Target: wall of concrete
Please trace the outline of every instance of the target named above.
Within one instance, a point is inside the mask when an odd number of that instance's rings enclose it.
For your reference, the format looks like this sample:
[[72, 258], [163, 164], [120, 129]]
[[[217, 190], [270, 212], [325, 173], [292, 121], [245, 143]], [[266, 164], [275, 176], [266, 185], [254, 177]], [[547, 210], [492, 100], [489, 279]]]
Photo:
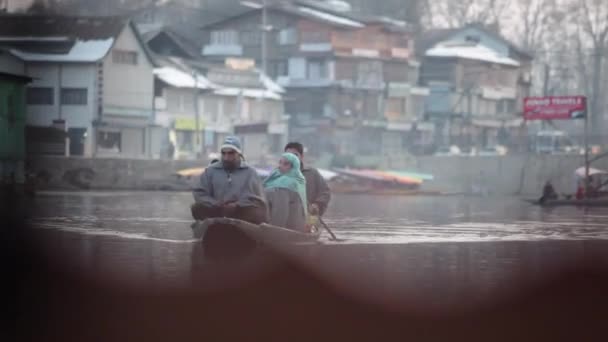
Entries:
[[169, 190], [188, 189], [189, 181], [179, 179], [172, 175], [179, 170], [203, 166], [202, 162], [193, 161], [151, 160], [147, 159], [119, 159], [103, 158], [95, 159], [89, 158], [39, 157], [28, 159], [28, 171], [37, 176], [39, 189], [61, 189], [84, 190], [90, 189], [109, 190]]
[[[391, 168], [429, 173], [434, 175], [434, 181], [425, 183], [423, 188], [429, 190], [438, 190], [451, 193], [469, 193], [480, 190], [490, 194], [503, 195], [539, 195], [545, 181], [551, 180], [559, 193], [573, 193], [575, 189], [574, 171], [585, 163], [583, 156], [572, 155], [566, 156], [555, 156], [521, 155], [523, 156], [485, 157], [423, 157], [410, 159], [402, 163], [394, 164]], [[184, 161], [129, 159], [97, 159], [81, 158], [41, 157], [29, 160], [29, 170], [38, 176], [45, 188], [60, 189], [115, 189], [119, 190], [134, 189], [187, 189], [190, 181], [176, 178], [174, 173], [179, 170], [207, 165], [199, 161]], [[603, 160], [593, 164], [595, 168], [608, 169], [608, 160]]]
[[[576, 179], [574, 175], [575, 170], [584, 165], [584, 157], [576, 155], [565, 155], [561, 156], [549, 155], [520, 155], [522, 156], [486, 157], [423, 157], [414, 159], [415, 164], [411, 169], [435, 175], [435, 180], [426, 184], [428, 188], [451, 192], [469, 192], [481, 189], [492, 194], [503, 194], [507, 195], [518, 194], [540, 194], [544, 184], [548, 179], [553, 183], [557, 191], [561, 193], [574, 193], [576, 189]], [[593, 164], [594, 168], [608, 169], [608, 160], [601, 160]]]

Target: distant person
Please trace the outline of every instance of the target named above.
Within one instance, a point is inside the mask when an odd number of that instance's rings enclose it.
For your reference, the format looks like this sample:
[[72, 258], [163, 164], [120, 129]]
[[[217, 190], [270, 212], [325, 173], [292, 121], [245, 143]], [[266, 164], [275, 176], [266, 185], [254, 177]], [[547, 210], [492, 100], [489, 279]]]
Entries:
[[331, 195], [329, 187], [325, 180], [317, 169], [304, 166], [304, 148], [302, 144], [298, 142], [290, 142], [285, 147], [284, 151], [296, 155], [300, 162], [301, 170], [306, 180], [306, 194], [308, 201], [308, 210], [310, 214], [315, 215], [322, 216], [326, 211], [330, 201]]
[[175, 144], [174, 146], [173, 142], [169, 142], [168, 149], [168, 158], [170, 159], [174, 159], [175, 151]]
[[299, 231], [305, 231], [307, 214], [306, 210], [307, 206], [306, 193], [306, 180], [300, 168], [300, 162], [297, 156], [291, 153], [284, 153], [279, 161], [279, 165], [264, 182], [265, 193], [268, 201], [269, 213], [269, 222], [273, 225]]
[[585, 186], [583, 181], [579, 181], [578, 184], [576, 193], [575, 197], [577, 200], [581, 200], [585, 198]]
[[192, 215], [196, 220], [202, 220], [214, 217], [227, 217], [240, 219], [255, 224], [266, 222], [267, 214], [267, 206], [261, 182], [255, 169], [250, 167], [246, 164], [242, 154], [240, 141], [237, 137], [228, 136], [221, 147], [221, 160], [208, 166], [200, 178], [200, 184], [194, 189], [193, 194], [196, 203], [191, 207]]
[[544, 203], [548, 200], [553, 200], [558, 198], [558, 195], [550, 181], [547, 181], [544, 186], [543, 188], [543, 192], [541, 198], [539, 199], [539, 203]]

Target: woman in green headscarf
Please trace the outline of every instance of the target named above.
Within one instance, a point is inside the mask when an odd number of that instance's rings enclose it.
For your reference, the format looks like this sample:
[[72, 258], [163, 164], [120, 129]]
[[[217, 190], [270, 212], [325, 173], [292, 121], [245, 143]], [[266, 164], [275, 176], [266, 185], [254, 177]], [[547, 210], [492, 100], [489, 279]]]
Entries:
[[264, 186], [269, 206], [270, 222], [273, 225], [300, 231], [305, 231], [307, 215], [306, 184], [305, 178], [301, 171], [300, 162], [297, 156], [291, 153], [284, 153], [279, 161], [279, 167], [264, 181]]

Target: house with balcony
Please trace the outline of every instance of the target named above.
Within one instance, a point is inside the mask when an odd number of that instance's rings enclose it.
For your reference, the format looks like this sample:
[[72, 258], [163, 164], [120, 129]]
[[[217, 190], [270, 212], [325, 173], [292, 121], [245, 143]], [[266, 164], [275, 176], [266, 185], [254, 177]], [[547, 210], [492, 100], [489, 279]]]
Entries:
[[434, 122], [438, 128], [436, 139], [436, 146], [458, 145], [463, 149], [492, 147], [498, 145], [513, 145], [521, 137], [523, 120], [522, 113], [523, 98], [529, 95], [531, 83], [530, 75], [532, 56], [490, 29], [479, 25], [472, 24], [459, 29], [435, 30], [423, 34], [418, 44], [422, 61], [421, 84], [430, 89], [430, 94], [427, 98], [426, 113], [428, 120]]
[[385, 17], [365, 16], [337, 8], [333, 9], [318, 1], [302, 1], [275, 2], [266, 6], [267, 27], [265, 33], [267, 59], [263, 62], [261, 21], [263, 8], [258, 8], [205, 27], [203, 33], [205, 43], [201, 51], [206, 60], [223, 59], [236, 56], [255, 59], [258, 65], [265, 65], [269, 75], [287, 90], [286, 112], [290, 117], [290, 139], [300, 141], [308, 147], [308, 154], [318, 157], [323, 154], [383, 156], [387, 154], [400, 153], [412, 147], [412, 142], [420, 143], [423, 139], [411, 139], [422, 131], [432, 131], [432, 126], [422, 122], [425, 99], [428, 90], [417, 86], [419, 63], [415, 60], [412, 34], [408, 24]]
[[[137, 158], [154, 158], [159, 156], [159, 143], [155, 138], [157, 129], [154, 125], [153, 94], [153, 65], [149, 54], [140, 36], [132, 23], [122, 18], [112, 17], [77, 17], [26, 15], [3, 15], [0, 21], [0, 46], [12, 56], [23, 63], [24, 74], [34, 79], [26, 88], [26, 102], [27, 124], [32, 129], [55, 126], [66, 132], [69, 139], [65, 154], [75, 156]], [[49, 149], [41, 148], [36, 151], [44, 154]]]
[[190, 159], [209, 158], [218, 152], [226, 135], [238, 135], [241, 139], [244, 153], [250, 162], [264, 164], [269, 155], [278, 155], [287, 141], [288, 129], [287, 119], [284, 115], [283, 88], [267, 77], [256, 68], [252, 60], [236, 59], [227, 59], [223, 64], [211, 63], [171, 56], [156, 56], [157, 67], [154, 71], [157, 117], [157, 123], [167, 129], [169, 138], [174, 148], [173, 159]]

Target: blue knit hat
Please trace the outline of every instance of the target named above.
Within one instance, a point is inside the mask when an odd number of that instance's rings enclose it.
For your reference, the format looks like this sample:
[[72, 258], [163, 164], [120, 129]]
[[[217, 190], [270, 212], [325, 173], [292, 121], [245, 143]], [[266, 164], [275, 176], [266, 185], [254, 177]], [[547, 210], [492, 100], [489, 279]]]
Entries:
[[224, 141], [221, 147], [221, 150], [226, 149], [231, 149], [242, 155], [241, 144], [241, 143], [239, 138], [235, 136], [227, 136]]

